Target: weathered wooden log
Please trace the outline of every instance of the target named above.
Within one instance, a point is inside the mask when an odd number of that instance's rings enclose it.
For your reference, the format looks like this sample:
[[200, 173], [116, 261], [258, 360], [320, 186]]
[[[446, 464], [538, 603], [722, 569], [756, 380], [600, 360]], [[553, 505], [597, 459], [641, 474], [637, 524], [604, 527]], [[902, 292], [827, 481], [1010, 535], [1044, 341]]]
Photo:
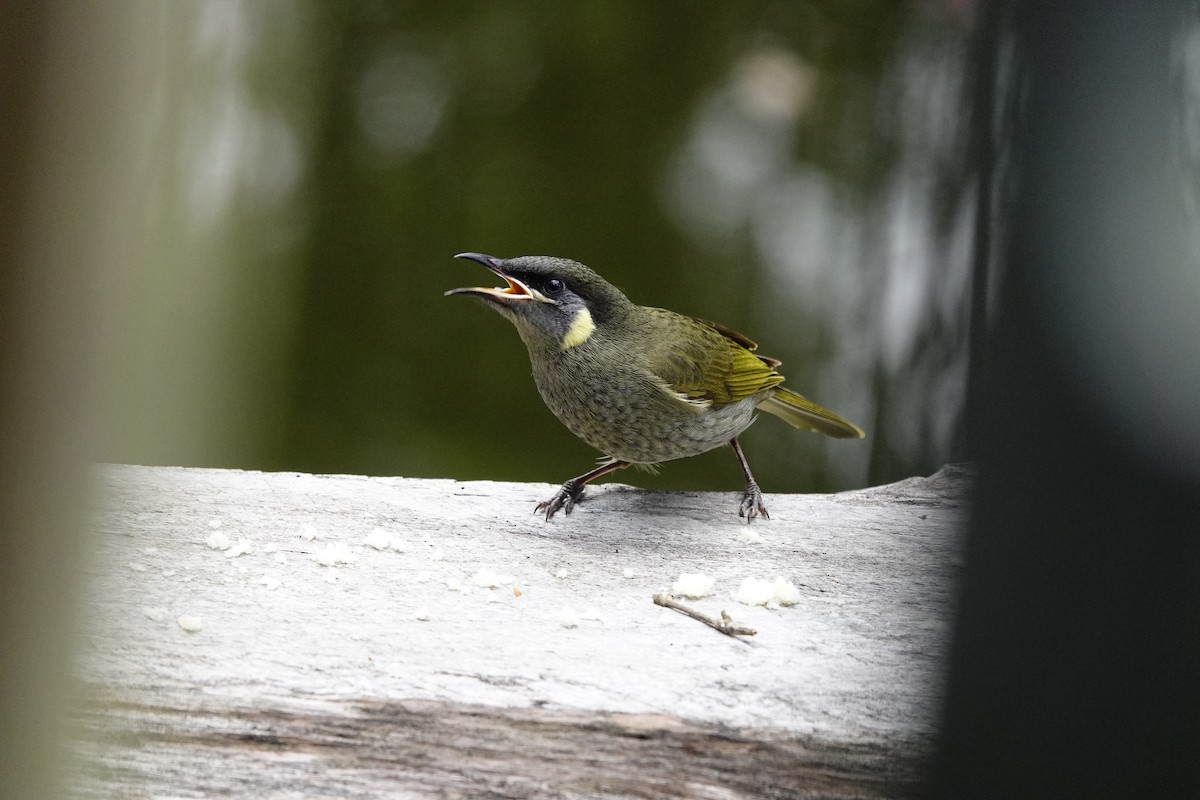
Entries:
[[[544, 485], [122, 466], [100, 467], [80, 676], [82, 688], [73, 793], [79, 797], [876, 797], [904, 796], [919, 785], [935, 732], [968, 474], [960, 467], [874, 489], [830, 495], [770, 495], [771, 518], [748, 526], [737, 517], [734, 494], [649, 492], [612, 484], [592, 488], [573, 514], [546, 522], [531, 510], [554, 489]], [[714, 594], [682, 603], [717, 618], [723, 610], [756, 635], [731, 637], [651, 601], [683, 572], [712, 577]], [[734, 601], [744, 579], [778, 579], [794, 585], [793, 604], [771, 609]]]

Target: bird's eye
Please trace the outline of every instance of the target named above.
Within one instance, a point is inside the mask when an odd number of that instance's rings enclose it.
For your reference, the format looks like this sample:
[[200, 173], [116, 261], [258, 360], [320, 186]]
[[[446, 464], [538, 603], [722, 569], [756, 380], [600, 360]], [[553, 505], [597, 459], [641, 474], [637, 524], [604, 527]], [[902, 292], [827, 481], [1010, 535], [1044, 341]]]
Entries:
[[544, 290], [547, 295], [556, 295], [560, 293], [564, 290], [565, 286], [564, 282], [556, 278], [550, 278], [544, 285]]

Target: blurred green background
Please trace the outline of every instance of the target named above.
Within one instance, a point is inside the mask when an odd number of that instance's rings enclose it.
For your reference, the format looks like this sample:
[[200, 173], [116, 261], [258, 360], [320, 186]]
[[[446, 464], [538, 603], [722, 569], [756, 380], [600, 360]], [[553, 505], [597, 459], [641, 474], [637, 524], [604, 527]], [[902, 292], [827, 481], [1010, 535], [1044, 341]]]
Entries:
[[[108, 461], [306, 471], [559, 482], [590, 467], [596, 454], [561, 427], [539, 400], [517, 333], [493, 311], [442, 291], [495, 282], [483, 269], [451, 258], [464, 249], [497, 255], [552, 254], [584, 261], [638, 301], [720, 321], [758, 340], [763, 353], [782, 359], [789, 385], [867, 429], [863, 442], [830, 441], [764, 418], [743, 437], [749, 460], [767, 492], [837, 490], [927, 473], [959, 455], [966, 373], [970, 241], [974, 198], [966, 148], [971, 1], [826, 0], [806, 2], [323, 2], [297, 0], [143, 3], [130, 39], [138, 101], [126, 124], [138, 139], [136, 174], [123, 198], [138, 230], [120, 274], [105, 276], [100, 291], [115, 300], [103, 334], [101, 457]], [[732, 490], [742, 484], [735, 459], [726, 449], [665, 466], [659, 476], [625, 473], [617, 479], [654, 487]]]

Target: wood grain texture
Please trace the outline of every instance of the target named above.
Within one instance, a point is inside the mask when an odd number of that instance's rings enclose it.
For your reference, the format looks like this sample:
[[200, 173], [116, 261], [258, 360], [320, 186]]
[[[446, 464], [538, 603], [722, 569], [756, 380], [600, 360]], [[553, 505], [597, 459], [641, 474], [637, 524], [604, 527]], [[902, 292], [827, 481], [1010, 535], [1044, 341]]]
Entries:
[[[531, 510], [554, 489], [544, 485], [116, 466], [98, 469], [85, 631], [80, 649], [79, 762], [72, 785], [77, 797], [896, 797], [917, 787], [935, 731], [968, 474], [957, 468], [883, 487], [834, 495], [770, 495], [772, 518], [749, 527], [762, 541], [746, 541], [734, 494], [649, 492], [612, 484], [593, 488], [572, 515], [546, 523]], [[714, 616], [725, 610], [758, 635], [733, 639], [651, 601], [684, 572], [703, 572], [715, 579], [715, 595], [686, 603]], [[732, 601], [741, 579], [779, 576], [801, 589], [798, 605], [772, 610]], [[216, 532], [247, 541], [251, 552], [233, 557], [205, 543]], [[317, 560], [335, 542], [348, 546], [352, 562], [328, 567]], [[201, 630], [187, 633], [176, 620], [194, 616]], [[369, 537], [393, 543], [383, 551], [363, 543]]]

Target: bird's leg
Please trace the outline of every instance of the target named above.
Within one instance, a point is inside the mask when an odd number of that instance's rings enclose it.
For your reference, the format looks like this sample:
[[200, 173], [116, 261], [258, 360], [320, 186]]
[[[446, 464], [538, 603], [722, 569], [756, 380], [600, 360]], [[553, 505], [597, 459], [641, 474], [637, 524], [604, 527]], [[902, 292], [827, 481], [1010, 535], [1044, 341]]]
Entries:
[[556, 512], [561, 509], [567, 514], [571, 513], [574, 505], [580, 498], [587, 483], [597, 478], [624, 467], [628, 466], [628, 462], [617, 460], [611, 460], [584, 474], [566, 481], [552, 498], [537, 505], [535, 509], [535, 513], [545, 512], [545, 517], [548, 522]]
[[763, 493], [754, 478], [738, 440], [735, 437], [729, 442], [737, 458], [747, 480], [743, 498], [739, 510], [739, 517], [745, 517], [748, 523], [760, 514], [765, 518], [770, 518], [764, 503]]

